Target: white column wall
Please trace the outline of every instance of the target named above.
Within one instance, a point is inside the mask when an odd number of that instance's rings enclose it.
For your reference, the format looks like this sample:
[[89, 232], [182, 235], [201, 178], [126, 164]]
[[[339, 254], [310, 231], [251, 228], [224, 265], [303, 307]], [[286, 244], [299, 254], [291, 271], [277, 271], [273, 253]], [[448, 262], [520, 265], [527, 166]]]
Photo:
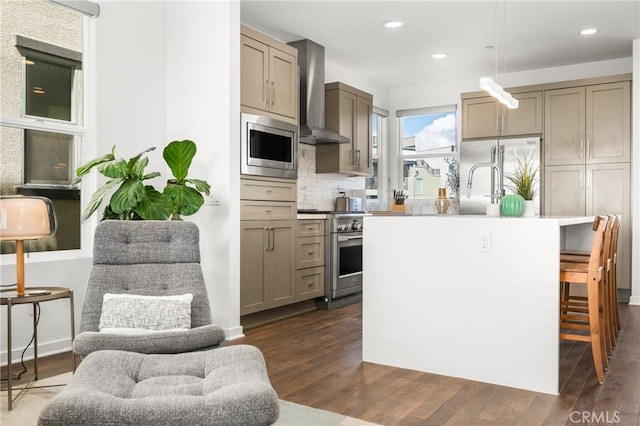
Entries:
[[188, 176], [208, 180], [221, 205], [205, 205], [195, 216], [184, 218], [198, 224], [200, 230], [202, 265], [209, 296], [214, 322], [224, 327], [229, 339], [243, 334], [239, 322], [239, 158], [240, 102], [239, 25], [239, 3], [221, 2], [167, 2], [166, 55], [166, 141], [190, 139], [197, 143], [198, 150]]
[[631, 171], [632, 175], [631, 190], [632, 195], [631, 200], [632, 220], [633, 220], [631, 229], [632, 239], [632, 259], [631, 288], [630, 305], [640, 305], [640, 39], [633, 40], [633, 70], [632, 93], [632, 130], [631, 135], [632, 141], [631, 154], [632, 158], [631, 163]]

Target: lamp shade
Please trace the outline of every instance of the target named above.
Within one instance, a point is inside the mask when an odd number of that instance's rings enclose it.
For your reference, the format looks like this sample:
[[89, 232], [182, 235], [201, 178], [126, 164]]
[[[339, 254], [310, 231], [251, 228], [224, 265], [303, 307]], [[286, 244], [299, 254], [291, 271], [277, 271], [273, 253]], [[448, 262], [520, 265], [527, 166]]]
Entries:
[[56, 221], [53, 206], [50, 200], [44, 197], [26, 196], [4, 196], [0, 198], [0, 240], [16, 240], [16, 241], [37, 239], [49, 236], [55, 233], [56, 229]]

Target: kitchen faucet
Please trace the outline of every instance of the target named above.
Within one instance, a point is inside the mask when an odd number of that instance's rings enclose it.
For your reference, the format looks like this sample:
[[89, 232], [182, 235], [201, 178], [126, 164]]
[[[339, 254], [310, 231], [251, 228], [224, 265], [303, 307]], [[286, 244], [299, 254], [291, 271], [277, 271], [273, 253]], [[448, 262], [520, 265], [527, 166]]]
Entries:
[[501, 198], [504, 194], [503, 179], [502, 167], [503, 163], [503, 147], [497, 150], [497, 160], [495, 149], [492, 150], [492, 162], [477, 163], [472, 166], [469, 171], [467, 187], [468, 189], [472, 188], [473, 173], [477, 168], [484, 167], [490, 167], [496, 171], [498, 176], [498, 186], [495, 185], [495, 177], [492, 172], [491, 181], [491, 186], [492, 190], [491, 199], [491, 203], [499, 204]]

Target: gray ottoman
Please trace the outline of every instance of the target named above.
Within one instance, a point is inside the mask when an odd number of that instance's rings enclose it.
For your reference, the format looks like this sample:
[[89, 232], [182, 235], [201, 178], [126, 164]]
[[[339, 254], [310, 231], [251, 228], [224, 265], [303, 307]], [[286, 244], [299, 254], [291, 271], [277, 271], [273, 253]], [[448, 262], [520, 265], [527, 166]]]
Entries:
[[199, 352], [155, 355], [109, 350], [94, 352], [85, 357], [65, 390], [51, 400], [40, 413], [38, 425], [173, 425], [272, 425], [279, 417], [278, 397], [269, 380], [263, 356], [259, 349], [246, 345], [237, 345]]

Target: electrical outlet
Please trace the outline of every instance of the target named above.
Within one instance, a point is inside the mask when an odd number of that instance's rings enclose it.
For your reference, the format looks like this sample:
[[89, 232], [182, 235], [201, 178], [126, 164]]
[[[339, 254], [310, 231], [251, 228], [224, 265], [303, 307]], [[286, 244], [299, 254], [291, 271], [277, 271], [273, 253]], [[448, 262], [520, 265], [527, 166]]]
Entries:
[[490, 232], [480, 232], [479, 236], [478, 245], [478, 252], [482, 252], [487, 253], [491, 252], [491, 236]]
[[207, 197], [205, 194], [205, 205], [218, 206], [220, 205], [220, 201], [217, 193], [213, 190], [211, 190], [209, 195]]

